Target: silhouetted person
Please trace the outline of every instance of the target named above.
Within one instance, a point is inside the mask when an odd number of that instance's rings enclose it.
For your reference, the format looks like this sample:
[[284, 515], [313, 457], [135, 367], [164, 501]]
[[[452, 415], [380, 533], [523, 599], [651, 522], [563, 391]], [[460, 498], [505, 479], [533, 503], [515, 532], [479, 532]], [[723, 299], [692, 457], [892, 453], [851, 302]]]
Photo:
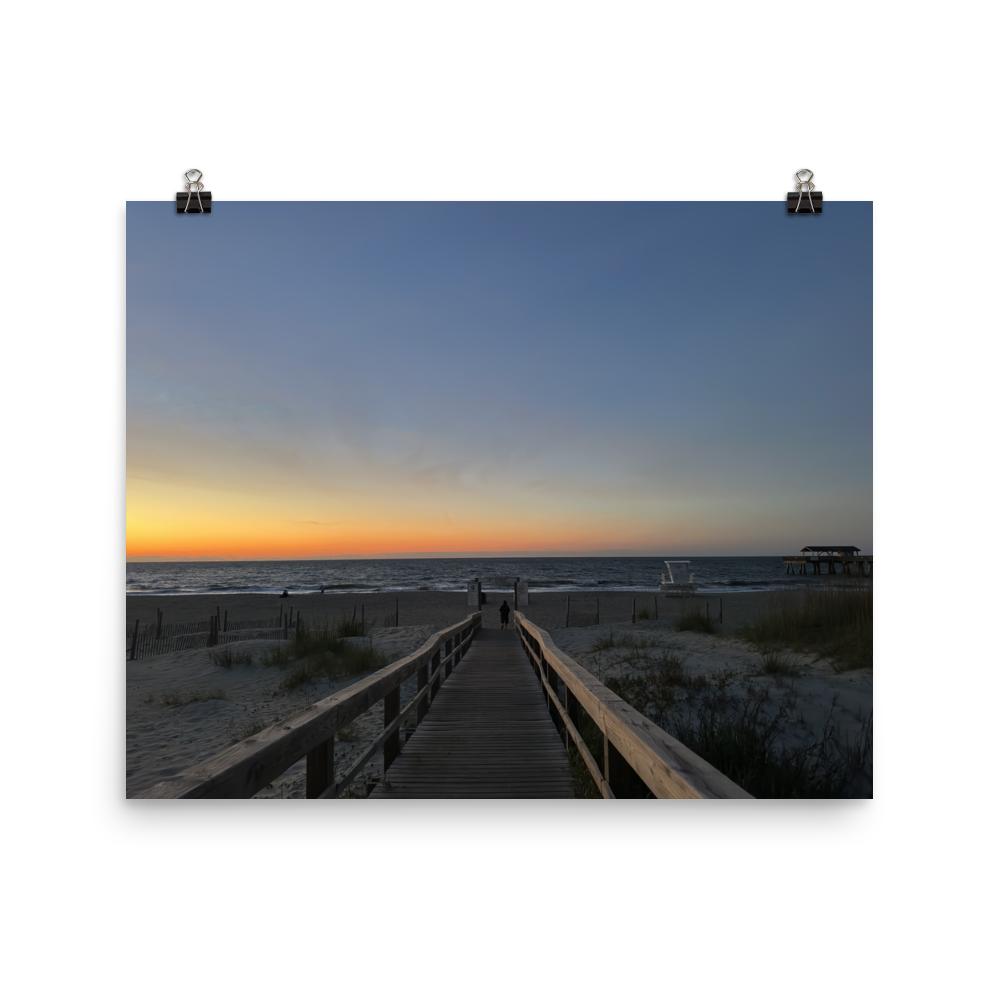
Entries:
[[510, 609], [505, 599], [499, 609], [501, 621], [501, 628], [506, 628], [509, 622]]
[[280, 596], [282, 598], [287, 598], [289, 597], [289, 593], [287, 589], [286, 588]]

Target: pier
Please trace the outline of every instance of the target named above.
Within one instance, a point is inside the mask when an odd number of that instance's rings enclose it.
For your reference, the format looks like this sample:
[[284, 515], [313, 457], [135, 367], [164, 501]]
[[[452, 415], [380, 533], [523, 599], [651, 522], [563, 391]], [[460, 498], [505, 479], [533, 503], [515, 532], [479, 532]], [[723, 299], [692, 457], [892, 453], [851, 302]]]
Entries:
[[805, 575], [811, 566], [813, 575], [820, 575], [826, 566], [826, 574], [835, 575], [839, 569], [844, 575], [864, 576], [871, 577], [873, 555], [861, 555], [861, 550], [853, 546], [806, 546], [796, 555], [783, 556], [783, 561], [786, 566], [786, 573]]

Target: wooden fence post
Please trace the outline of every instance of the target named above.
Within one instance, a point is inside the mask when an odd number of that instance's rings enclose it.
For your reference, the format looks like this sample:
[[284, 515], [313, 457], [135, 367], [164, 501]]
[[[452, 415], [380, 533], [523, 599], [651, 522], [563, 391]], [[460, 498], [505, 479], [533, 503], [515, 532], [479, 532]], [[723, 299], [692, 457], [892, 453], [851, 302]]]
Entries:
[[225, 613], [222, 631], [227, 633], [228, 629], [228, 608]]
[[130, 660], [134, 660], [135, 656], [138, 633], [139, 625], [139, 619], [136, 619], [133, 634], [129, 657]]
[[632, 603], [632, 624], [635, 624], [636, 620], [636, 600], [637, 599], [633, 598]]

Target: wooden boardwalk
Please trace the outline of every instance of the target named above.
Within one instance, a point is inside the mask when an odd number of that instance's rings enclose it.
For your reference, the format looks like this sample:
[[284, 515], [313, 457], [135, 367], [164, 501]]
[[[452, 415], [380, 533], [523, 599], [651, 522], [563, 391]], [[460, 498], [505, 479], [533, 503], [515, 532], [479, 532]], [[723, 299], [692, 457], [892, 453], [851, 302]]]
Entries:
[[507, 630], [481, 629], [463, 659], [442, 686], [428, 712], [388, 770], [386, 778], [372, 793], [370, 798], [573, 798], [573, 779], [568, 757], [547, 709], [542, 689], [520, 644], [513, 625]]

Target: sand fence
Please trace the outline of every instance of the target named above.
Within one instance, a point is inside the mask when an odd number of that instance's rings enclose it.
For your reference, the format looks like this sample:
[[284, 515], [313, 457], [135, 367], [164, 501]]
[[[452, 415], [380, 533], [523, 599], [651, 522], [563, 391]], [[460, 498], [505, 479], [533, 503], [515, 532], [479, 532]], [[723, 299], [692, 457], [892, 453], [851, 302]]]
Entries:
[[[217, 610], [216, 614], [206, 620], [184, 623], [163, 623], [162, 611], [158, 608], [156, 623], [142, 624], [140, 620], [126, 626], [127, 659], [134, 660], [178, 651], [203, 648], [250, 640], [269, 640], [280, 641], [293, 639], [303, 622], [311, 626], [324, 623], [328, 617], [312, 615], [307, 622], [299, 611], [290, 605], [287, 609], [280, 607], [274, 617], [228, 620], [228, 611]], [[350, 616], [341, 616], [341, 622], [350, 621], [351, 627], [343, 630], [348, 634], [367, 635], [374, 629], [398, 625], [398, 598], [391, 603], [383, 602], [376, 608], [369, 604], [367, 614], [364, 602], [354, 608]]]

